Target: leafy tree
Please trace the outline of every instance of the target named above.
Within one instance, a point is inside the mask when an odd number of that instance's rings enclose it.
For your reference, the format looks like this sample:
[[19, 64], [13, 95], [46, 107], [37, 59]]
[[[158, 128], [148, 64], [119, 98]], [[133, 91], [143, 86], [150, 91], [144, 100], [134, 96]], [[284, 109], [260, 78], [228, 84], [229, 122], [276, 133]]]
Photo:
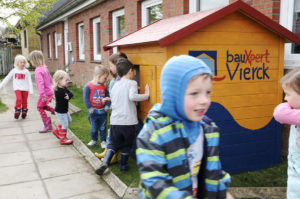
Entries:
[[52, 6], [57, 0], [1, 0], [0, 3], [0, 22], [1, 22], [10, 28], [14, 29], [16, 32], [16, 30], [9, 20], [10, 17], [16, 17], [16, 16], [20, 18], [20, 26], [22, 30], [25, 26], [30, 26], [34, 27], [38, 24], [38, 20], [42, 18], [44, 15]]

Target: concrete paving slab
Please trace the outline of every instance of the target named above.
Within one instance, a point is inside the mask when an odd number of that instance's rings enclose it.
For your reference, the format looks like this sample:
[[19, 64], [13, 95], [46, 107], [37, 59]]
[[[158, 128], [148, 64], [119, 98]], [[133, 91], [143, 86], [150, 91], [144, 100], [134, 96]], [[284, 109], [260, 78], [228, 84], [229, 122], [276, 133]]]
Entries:
[[0, 140], [0, 145], [3, 144], [9, 143], [13, 143], [24, 142], [25, 140], [23, 136], [17, 135], [5, 135], [7, 136], [2, 136]]
[[0, 193], [1, 199], [49, 199], [46, 193], [41, 181], [33, 181], [31, 182], [21, 183], [17, 184], [13, 184], [4, 186], [0, 186]]
[[24, 128], [28, 128], [29, 126], [33, 126], [37, 129], [39, 129], [43, 127], [43, 124], [40, 116], [38, 115], [37, 114], [38, 118], [37, 119], [33, 119], [31, 120], [30, 118], [26, 118], [26, 120], [25, 121], [21, 123], [21, 126]]
[[107, 199], [105, 198], [117, 199], [117, 197], [113, 194], [109, 192], [97, 191], [99, 192], [94, 192], [85, 194], [77, 195], [79, 196], [69, 197], [65, 199]]
[[90, 192], [103, 191], [112, 192], [104, 182], [100, 182], [98, 178], [95, 174], [85, 173], [81, 172], [83, 173], [80, 173], [64, 176], [53, 178], [47, 179], [44, 181], [48, 191], [51, 199], [67, 198], [72, 196], [76, 196], [80, 194], [85, 194]]
[[33, 163], [30, 152], [20, 152], [16, 153], [12, 153], [4, 154], [0, 154], [0, 170], [1, 168], [1, 167], [12, 166], [18, 165], [25, 164]]
[[[19, 126], [19, 122], [20, 121], [16, 120], [15, 121], [11, 119], [11, 120], [3, 122], [4, 121], [0, 122], [0, 130], [2, 131], [8, 128], [17, 127]], [[13, 115], [12, 116], [13, 118]]]
[[43, 127], [41, 126], [43, 125], [41, 120], [40, 123], [42, 124], [39, 124], [39, 121], [38, 123], [37, 121], [35, 125], [31, 125], [24, 127], [23, 126], [23, 131], [25, 134], [30, 133], [39, 133], [39, 129], [40, 131]]
[[[52, 140], [54, 139], [54, 135], [51, 132], [47, 133], [41, 133], [43, 134], [36, 132], [32, 132], [34, 133], [29, 133], [25, 134], [26, 139], [30, 141], [45, 140], [46, 138], [46, 140], [50, 139]], [[56, 140], [56, 137], [55, 138]]]
[[[28, 146], [24, 143], [20, 142], [22, 143], [13, 143], [1, 144], [0, 147], [0, 154], [6, 153], [23, 152], [29, 151]], [[4, 137], [0, 138], [3, 139], [3, 138]]]
[[49, 178], [54, 177], [71, 174], [82, 172], [88, 172], [94, 173], [89, 165], [81, 158], [72, 157], [70, 158], [57, 159], [48, 161], [41, 162], [37, 162], [38, 167], [42, 178]]
[[[19, 127], [13, 127], [11, 128], [1, 128], [0, 131], [0, 137], [1, 137], [0, 139], [2, 139], [2, 136], [9, 135], [20, 135], [22, 131], [21, 130]], [[1, 126], [1, 122], [0, 124]]]
[[54, 139], [42, 140], [30, 140], [28, 141], [31, 147], [31, 148], [33, 151], [43, 149], [48, 149], [53, 148], [62, 147], [62, 145], [60, 145], [59, 141], [55, 138], [56, 139], [52, 138]]
[[0, 181], [0, 185], [6, 185], [14, 183], [18, 183], [23, 182], [37, 180], [39, 179], [39, 176], [35, 167], [34, 164], [24, 164], [26, 165], [21, 165], [10, 167], [1, 167], [0, 172], [0, 177], [1, 175]]
[[81, 157], [83, 156], [79, 155], [77, 151], [73, 147], [69, 145], [69, 146], [62, 147], [49, 149], [33, 151], [33, 155], [35, 160], [38, 161], [47, 161], [57, 159], [72, 157]]

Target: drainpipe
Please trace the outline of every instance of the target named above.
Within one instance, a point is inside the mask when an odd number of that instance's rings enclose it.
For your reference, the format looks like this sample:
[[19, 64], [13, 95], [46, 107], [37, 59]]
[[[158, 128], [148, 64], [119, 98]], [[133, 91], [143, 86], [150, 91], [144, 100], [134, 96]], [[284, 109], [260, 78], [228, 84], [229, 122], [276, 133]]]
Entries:
[[37, 36], [38, 34], [40, 38], [40, 49], [43, 53], [42, 44], [42, 35], [38, 32], [36, 32]]

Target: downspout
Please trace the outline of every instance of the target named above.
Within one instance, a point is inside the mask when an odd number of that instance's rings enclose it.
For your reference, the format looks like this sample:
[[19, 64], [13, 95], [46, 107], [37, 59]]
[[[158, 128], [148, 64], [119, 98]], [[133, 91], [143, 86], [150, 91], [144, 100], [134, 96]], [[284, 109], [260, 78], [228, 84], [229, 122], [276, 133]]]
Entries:
[[40, 38], [40, 49], [43, 53], [42, 44], [42, 35], [38, 32], [36, 32], [37, 36], [38, 34]]

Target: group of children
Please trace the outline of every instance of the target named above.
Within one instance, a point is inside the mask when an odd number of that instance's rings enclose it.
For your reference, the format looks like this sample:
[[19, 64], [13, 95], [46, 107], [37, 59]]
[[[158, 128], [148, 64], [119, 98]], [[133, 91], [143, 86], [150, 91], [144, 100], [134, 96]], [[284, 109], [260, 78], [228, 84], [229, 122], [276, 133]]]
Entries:
[[[146, 118], [142, 129], [137, 138], [135, 133], [138, 122], [136, 106], [136, 102], [149, 99], [149, 85], [145, 86], [145, 94], [139, 94], [133, 65], [124, 53], [118, 53], [110, 56], [109, 63], [109, 69], [101, 65], [95, 67], [93, 79], [84, 86], [83, 93], [83, 99], [88, 111], [91, 140], [87, 145], [92, 146], [98, 143], [98, 131], [100, 131], [101, 147], [105, 149], [102, 154], [95, 153], [97, 157], [104, 158], [96, 173], [101, 176], [118, 152], [121, 152], [120, 171], [128, 170], [128, 159], [130, 151], [136, 140], [137, 147], [136, 155], [141, 181], [139, 194], [140, 198], [205, 198], [214, 199], [233, 198], [228, 191], [230, 180], [230, 175], [223, 171], [219, 157], [219, 130], [215, 123], [205, 115], [211, 103], [210, 96], [212, 88], [212, 73], [207, 65], [199, 59], [186, 55], [174, 56], [166, 62], [161, 73], [160, 86], [162, 102], [153, 106]], [[66, 139], [67, 129], [72, 120], [68, 111], [68, 104], [73, 95], [67, 88], [70, 76], [64, 71], [58, 69], [53, 76], [54, 84], [48, 70], [41, 51], [32, 51], [29, 57], [31, 64], [36, 67], [35, 72], [36, 85], [39, 93], [37, 107], [45, 127], [39, 133], [44, 133], [52, 130], [51, 118], [46, 115], [47, 110], [58, 117], [60, 124], [52, 132], [59, 139], [61, 144], [70, 144], [74, 141]], [[300, 68], [296, 68], [284, 76], [281, 80], [286, 102], [277, 106], [274, 111], [274, 117], [277, 121], [291, 125], [289, 143], [287, 199], [293, 199], [300, 198], [300, 96]], [[28, 93], [33, 92], [30, 74], [26, 68], [28, 64], [26, 58], [21, 55], [17, 55], [14, 62], [15, 67], [0, 84], [0, 88], [13, 78], [13, 85], [16, 96], [15, 112], [14, 116], [17, 120], [20, 114], [24, 120], [28, 111], [27, 102]], [[108, 110], [111, 110], [110, 121], [110, 127], [107, 136], [106, 131]], [[55, 94], [56, 105], [54, 110], [49, 104], [52, 98]], [[110, 73], [112, 77], [108, 89], [105, 85]]]
[[[73, 96], [72, 92], [67, 89], [69, 78], [68, 74], [65, 71], [61, 70], [56, 71], [52, 78], [46, 66], [42, 52], [35, 50], [30, 53], [29, 58], [30, 62], [35, 69], [35, 81], [39, 96], [37, 103], [37, 108], [44, 124], [43, 129], [38, 132], [41, 133], [45, 133], [52, 130], [51, 116], [50, 118], [45, 111], [48, 111], [57, 116], [60, 123], [57, 128], [53, 130], [53, 134], [60, 140], [60, 144], [65, 145], [70, 144], [74, 141], [66, 139], [67, 130], [69, 125], [72, 120], [68, 111], [68, 102]], [[28, 70], [29, 64], [26, 58], [21, 55], [16, 55], [14, 62], [14, 67], [0, 84], [0, 90], [12, 77], [13, 81], [13, 88], [15, 92], [16, 98], [14, 118], [18, 119], [20, 115], [24, 119], [26, 118], [28, 110], [28, 93], [33, 94], [33, 89], [30, 72]], [[49, 105], [54, 95], [56, 102], [55, 109], [50, 106]]]

